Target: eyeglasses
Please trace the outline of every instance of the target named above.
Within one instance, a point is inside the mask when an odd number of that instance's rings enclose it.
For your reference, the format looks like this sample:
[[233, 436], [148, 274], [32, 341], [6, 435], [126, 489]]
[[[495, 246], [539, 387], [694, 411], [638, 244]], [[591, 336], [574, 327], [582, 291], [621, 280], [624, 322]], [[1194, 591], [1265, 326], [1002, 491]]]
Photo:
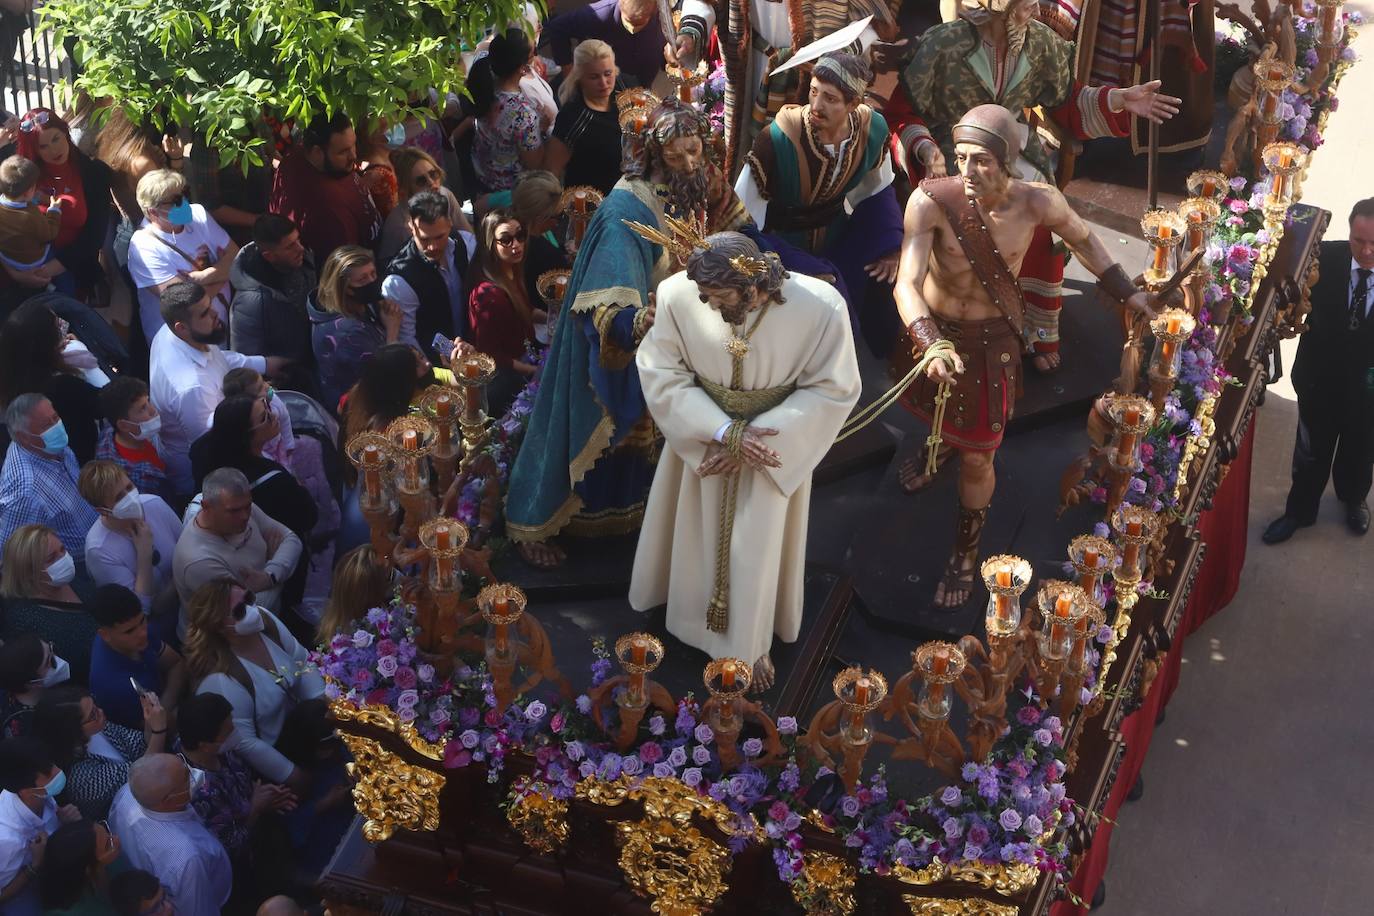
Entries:
[[36, 130], [40, 130], [49, 122], [50, 116], [48, 112], [44, 111], [39, 111], [26, 117], [20, 121], [20, 130], [25, 133], [30, 133]]
[[519, 242], [520, 244], [528, 240], [528, 231], [521, 229], [513, 235], [501, 236], [496, 236], [495, 239], [496, 244], [507, 247]]
[[423, 183], [437, 185], [441, 183], [444, 177], [444, 173], [436, 168], [418, 176], [417, 181]]
[[110, 852], [114, 850], [116, 841], [115, 835], [111, 829], [107, 820], [102, 819], [95, 821], [95, 825], [104, 829], [107, 835], [107, 842], [105, 852]]
[[247, 608], [256, 604], [256, 598], [254, 592], [245, 592], [243, 599], [231, 608], [231, 614], [236, 621], [241, 621], [246, 616]]

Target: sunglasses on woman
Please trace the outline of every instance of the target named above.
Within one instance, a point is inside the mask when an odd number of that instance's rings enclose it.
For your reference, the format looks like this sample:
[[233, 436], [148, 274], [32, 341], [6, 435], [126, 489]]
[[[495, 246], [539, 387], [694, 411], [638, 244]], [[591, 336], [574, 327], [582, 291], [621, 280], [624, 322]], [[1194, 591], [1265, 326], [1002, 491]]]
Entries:
[[25, 133], [30, 133], [36, 130], [42, 129], [49, 121], [49, 114], [45, 111], [40, 111], [26, 117], [20, 121], [20, 130]]
[[245, 592], [242, 600], [233, 606], [231, 610], [231, 614], [236, 621], [242, 621], [246, 615], [247, 608], [256, 604], [256, 598], [254, 593], [250, 592]]
[[518, 242], [523, 244], [528, 238], [528, 232], [522, 229], [511, 235], [503, 235], [494, 237], [496, 244], [508, 247]]

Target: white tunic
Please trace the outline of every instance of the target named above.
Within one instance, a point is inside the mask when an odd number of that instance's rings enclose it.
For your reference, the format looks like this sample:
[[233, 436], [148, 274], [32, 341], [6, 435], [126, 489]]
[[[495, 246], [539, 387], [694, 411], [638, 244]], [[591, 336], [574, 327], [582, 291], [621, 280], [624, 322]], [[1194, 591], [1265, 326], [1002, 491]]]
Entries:
[[746, 467], [740, 477], [730, 557], [729, 624], [725, 633], [708, 630], [705, 613], [713, 589], [723, 474], [700, 479], [695, 473], [718, 429], [730, 419], [695, 380], [698, 375], [724, 385], [731, 379], [732, 360], [724, 345], [733, 332], [718, 313], [700, 301], [697, 286], [683, 272], [658, 286], [656, 321], [636, 354], [646, 404], [668, 441], [655, 474], [634, 565], [629, 597], [637, 611], [667, 604], [667, 628], [673, 635], [715, 657], [734, 656], [752, 663], [769, 650], [774, 633], [786, 643], [797, 639], [802, 613], [806, 534], [812, 471], [823, 458], [859, 396], [861, 383], [845, 301], [828, 283], [795, 274], [782, 287], [785, 302], [773, 305], [750, 340], [751, 351], [743, 361], [742, 389], [755, 390], [795, 384], [796, 389], [783, 403], [755, 418], [751, 425], [779, 430], [766, 443], [779, 453], [782, 467], [759, 472]]

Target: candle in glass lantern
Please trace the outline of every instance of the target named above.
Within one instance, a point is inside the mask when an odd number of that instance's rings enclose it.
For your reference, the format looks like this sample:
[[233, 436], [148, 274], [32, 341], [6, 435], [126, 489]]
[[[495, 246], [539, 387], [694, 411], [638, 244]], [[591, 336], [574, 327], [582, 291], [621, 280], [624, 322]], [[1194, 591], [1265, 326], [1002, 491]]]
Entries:
[[[1168, 268], [1169, 246], [1165, 244], [1157, 244], [1152, 247], [1152, 268], [1156, 273], [1165, 274]], [[1160, 225], [1157, 230], [1159, 239], [1163, 241], [1172, 238], [1173, 231], [1172, 227], [1165, 225]]]
[[942, 647], [932, 653], [930, 658], [929, 675], [926, 684], [928, 693], [929, 705], [936, 708], [942, 707], [944, 703], [946, 684], [936, 679], [946, 675], [950, 662], [951, 657], [948, 648]]
[[1061, 593], [1056, 601], [1051, 629], [1050, 639], [1053, 644], [1062, 644], [1067, 635], [1065, 622], [1072, 612], [1072, 597], [1066, 593]]
[[734, 691], [736, 684], [736, 679], [737, 667], [734, 662], [727, 662], [722, 668], [722, 691]]
[[447, 526], [442, 526], [435, 529], [436, 549], [441, 552], [438, 558], [438, 578], [446, 584], [452, 577], [453, 573], [453, 560], [451, 556], [446, 556], [443, 552], [451, 551], [451, 528]]
[[855, 682], [854, 689], [854, 705], [862, 707], [869, 703], [871, 695], [871, 680], [866, 677], [861, 677]]
[[[419, 488], [419, 456], [414, 454], [407, 454], [404, 463], [404, 472], [407, 489], [413, 491]], [[402, 447], [408, 453], [418, 452], [419, 444], [418, 432], [412, 429], [405, 429], [402, 434]]]
[[1133, 406], [1127, 408], [1123, 411], [1122, 428], [1119, 438], [1117, 457], [1117, 464], [1124, 466], [1133, 464], [1137, 435], [1133, 428], [1140, 422], [1141, 411], [1138, 407]]
[[492, 607], [493, 613], [499, 616], [504, 616], [508, 615], [510, 602], [506, 596], [498, 596], [493, 598], [492, 603]]
[[560, 275], [555, 277], [553, 281], [555, 294], [555, 298], [561, 300], [566, 293], [568, 282], [568, 277]]
[[[1005, 624], [1010, 621], [1011, 613], [1011, 596], [999, 593], [995, 595], [997, 620]], [[1008, 588], [1012, 586], [1013, 582], [1012, 572], [1010, 564], [1002, 564], [996, 573], [995, 583], [1001, 587]]]
[[369, 505], [375, 506], [381, 501], [381, 481], [380, 477], [381, 451], [377, 444], [369, 444], [364, 447], [362, 455], [364, 468], [364, 481], [366, 494]]
[[938, 677], [943, 676], [947, 673], [951, 657], [948, 648], [941, 647], [932, 654], [930, 669], [932, 675]]
[[1080, 586], [1091, 596], [1094, 590], [1099, 554], [1095, 549], [1088, 548], [1084, 551], [1081, 564], [1089, 569], [1080, 579]]
[[[1123, 568], [1129, 574], [1134, 574], [1138, 557], [1139, 545], [1136, 540], [1127, 540], [1123, 553]], [[1126, 535], [1132, 539], [1141, 537], [1143, 529], [1142, 523], [1133, 520], [1126, 525]]]
[[573, 192], [573, 202], [575, 211], [580, 215], [585, 215], [588, 207], [588, 195], [586, 191], [580, 189]]
[[635, 638], [631, 643], [631, 663], [636, 666], [644, 666], [647, 660], [648, 642], [642, 638]]
[[[1171, 373], [1173, 358], [1177, 345], [1174, 340], [1166, 338], [1162, 341], [1161, 360], [1166, 372]], [[1166, 326], [1167, 334], [1177, 334], [1181, 328], [1181, 319], [1176, 316], [1172, 316], [1167, 319]]]
[[1192, 251], [1202, 247], [1204, 243], [1204, 214], [1197, 210], [1190, 210], [1188, 214], [1188, 249]]
[[1214, 197], [1217, 189], [1217, 184], [1214, 178], [1203, 178], [1201, 189], [1201, 196], [1209, 198]]
[[440, 447], [446, 448], [449, 444], [451, 436], [453, 405], [453, 400], [449, 394], [445, 393], [437, 396], [434, 403], [438, 432], [438, 443]]

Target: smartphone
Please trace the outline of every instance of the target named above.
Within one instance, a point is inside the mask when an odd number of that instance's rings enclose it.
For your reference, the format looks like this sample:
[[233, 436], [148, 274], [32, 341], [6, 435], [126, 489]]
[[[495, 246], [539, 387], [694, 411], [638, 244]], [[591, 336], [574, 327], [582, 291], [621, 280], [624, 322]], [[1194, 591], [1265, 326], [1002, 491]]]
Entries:
[[141, 696], [147, 693], [146, 689], [132, 676], [130, 676], [129, 681], [136, 694]]
[[449, 367], [450, 360], [450, 356], [455, 345], [454, 341], [449, 338], [440, 332], [437, 332], [434, 336], [431, 345], [433, 351], [440, 364], [445, 367]]

